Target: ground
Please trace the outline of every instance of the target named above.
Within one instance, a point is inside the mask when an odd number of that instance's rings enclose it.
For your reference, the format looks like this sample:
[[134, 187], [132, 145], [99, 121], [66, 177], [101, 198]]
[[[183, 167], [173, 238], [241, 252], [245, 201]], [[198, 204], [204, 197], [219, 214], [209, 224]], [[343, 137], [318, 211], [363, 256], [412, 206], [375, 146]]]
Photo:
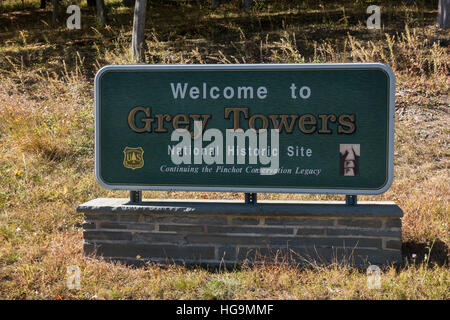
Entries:
[[[131, 63], [132, 10], [117, 0], [106, 1], [110, 21], [103, 27], [96, 22], [94, 9], [87, 7], [85, 1], [78, 2], [82, 10], [82, 30], [68, 30], [65, 25], [66, 14], [62, 11], [57, 26], [51, 24], [51, 9], [39, 9], [39, 1], [17, 1], [5, 0], [0, 8], [0, 298], [25, 299], [223, 299], [448, 299], [450, 295], [448, 259], [450, 242], [449, 231], [449, 86], [449, 31], [435, 28], [437, 5], [432, 0], [413, 3], [385, 0], [382, 5], [382, 30], [367, 30], [366, 1], [315, 2], [307, 1], [258, 1], [251, 12], [245, 13], [233, 2], [212, 11], [204, 1], [161, 2], [156, 0], [149, 4], [146, 27], [147, 63], [292, 63], [315, 62], [384, 62], [393, 69], [397, 78], [395, 128], [395, 180], [388, 192], [378, 196], [360, 196], [361, 200], [394, 200], [403, 210], [403, 265], [383, 267], [381, 290], [368, 289], [365, 271], [342, 265], [300, 267], [283, 263], [247, 265], [231, 270], [211, 270], [195, 267], [149, 265], [141, 268], [133, 268], [82, 255], [82, 214], [75, 211], [77, 205], [97, 197], [127, 197], [126, 192], [102, 190], [94, 178], [93, 76], [102, 65]], [[243, 199], [243, 194], [232, 193], [143, 192], [145, 198]], [[260, 194], [261, 199], [343, 199], [342, 195], [319, 195]], [[78, 265], [82, 275], [80, 290], [69, 290], [66, 286], [67, 266]]]

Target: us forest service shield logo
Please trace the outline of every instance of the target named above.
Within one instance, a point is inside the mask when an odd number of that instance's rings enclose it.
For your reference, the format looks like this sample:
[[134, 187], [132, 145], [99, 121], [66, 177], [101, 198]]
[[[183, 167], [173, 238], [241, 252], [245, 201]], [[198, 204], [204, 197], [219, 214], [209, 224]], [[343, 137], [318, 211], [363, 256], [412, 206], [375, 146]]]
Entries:
[[125, 168], [128, 168], [133, 170], [141, 168], [144, 166], [144, 162], [143, 155], [144, 151], [142, 147], [134, 148], [127, 147], [123, 150], [124, 156], [123, 164]]

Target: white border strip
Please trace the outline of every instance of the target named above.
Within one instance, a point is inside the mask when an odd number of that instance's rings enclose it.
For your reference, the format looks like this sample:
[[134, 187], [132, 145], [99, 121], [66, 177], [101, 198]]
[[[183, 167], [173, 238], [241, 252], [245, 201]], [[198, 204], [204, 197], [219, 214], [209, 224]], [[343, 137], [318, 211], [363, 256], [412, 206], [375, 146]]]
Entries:
[[[323, 194], [372, 195], [384, 193], [392, 185], [394, 176], [394, 116], [395, 94], [395, 76], [393, 72], [387, 65], [380, 63], [326, 63], [318, 64], [244, 64], [222, 65], [109, 65], [102, 68], [97, 72], [94, 82], [95, 102], [95, 175], [97, 180], [102, 187], [109, 189], [136, 190], [190, 191], [231, 192], [276, 193], [308, 193]], [[100, 150], [99, 152], [100, 139], [99, 132], [100, 120], [98, 116], [100, 112], [100, 83], [102, 75], [109, 71], [183, 71], [221, 71], [270, 70], [274, 71], [279, 70], [319, 70], [353, 69], [382, 70], [388, 75], [390, 84], [389, 89], [388, 142], [388, 178], [386, 184], [379, 189], [325, 189], [279, 188], [217, 187], [198, 187], [176, 186], [113, 185], [105, 183], [100, 176]]]

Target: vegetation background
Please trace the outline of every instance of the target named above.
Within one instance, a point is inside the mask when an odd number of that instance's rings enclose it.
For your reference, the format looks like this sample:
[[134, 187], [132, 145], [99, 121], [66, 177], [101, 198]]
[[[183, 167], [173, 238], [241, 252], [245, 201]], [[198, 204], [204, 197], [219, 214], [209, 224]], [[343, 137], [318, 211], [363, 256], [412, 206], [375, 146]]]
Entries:
[[[132, 63], [131, 40], [133, 9], [124, 5], [121, 0], [106, 0], [108, 20], [104, 26], [98, 23], [95, 8], [88, 7], [85, 0], [61, 0], [59, 21], [53, 25], [51, 4], [41, 10], [39, 0], [1, 0], [0, 5], [0, 299], [293, 299], [450, 299], [449, 270], [449, 107], [449, 29], [436, 29], [437, 1], [332, 1], [256, 0], [251, 10], [243, 12], [239, 0], [227, 1], [213, 11], [208, 1], [148, 1], [145, 33], [148, 50], [145, 56], [146, 62], [152, 64], [356, 62], [384, 62], [393, 69], [397, 77], [395, 140], [395, 182], [383, 196], [359, 197], [363, 200], [395, 200], [403, 210], [403, 266], [385, 266], [381, 278], [381, 290], [367, 288], [365, 271], [339, 264], [303, 268], [286, 263], [263, 263], [243, 266], [230, 270], [214, 270], [149, 264], [141, 268], [134, 268], [82, 255], [82, 214], [75, 211], [77, 205], [96, 197], [128, 197], [125, 192], [103, 190], [94, 179], [93, 76], [102, 65]], [[244, 199], [242, 193], [144, 192], [146, 198]], [[81, 30], [69, 30], [66, 25], [65, 7], [74, 3], [81, 7]], [[343, 199], [340, 195], [260, 194], [263, 199]], [[381, 30], [368, 30], [366, 8], [372, 4], [381, 6]], [[66, 287], [67, 267], [77, 265], [81, 270], [81, 289], [72, 291]]]

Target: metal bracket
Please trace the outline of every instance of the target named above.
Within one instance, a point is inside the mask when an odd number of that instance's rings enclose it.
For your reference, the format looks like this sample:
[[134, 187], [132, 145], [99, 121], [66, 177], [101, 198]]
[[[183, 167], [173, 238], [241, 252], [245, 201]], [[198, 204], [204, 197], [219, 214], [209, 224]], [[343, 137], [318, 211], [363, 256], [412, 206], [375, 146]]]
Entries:
[[345, 202], [346, 202], [346, 206], [356, 206], [357, 204], [357, 195], [346, 195]]
[[256, 205], [257, 203], [257, 193], [245, 193], [245, 204], [249, 204]]
[[133, 204], [137, 204], [142, 203], [142, 191], [130, 191], [130, 203]]

